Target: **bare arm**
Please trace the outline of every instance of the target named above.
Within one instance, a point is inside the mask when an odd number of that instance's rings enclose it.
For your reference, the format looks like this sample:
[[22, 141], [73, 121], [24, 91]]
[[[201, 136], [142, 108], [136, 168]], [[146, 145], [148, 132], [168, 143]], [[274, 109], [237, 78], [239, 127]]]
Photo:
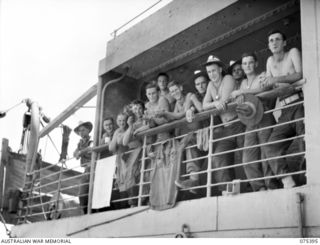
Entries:
[[176, 105], [173, 112], [170, 112], [166, 111], [161, 114], [169, 120], [169, 121], [176, 120], [183, 118], [185, 114], [185, 111], [178, 111], [177, 106]]
[[292, 48], [289, 52], [289, 56], [290, 62], [292, 62], [293, 67], [295, 71], [294, 73], [286, 75], [274, 77], [275, 81], [275, 83], [288, 83], [290, 84], [295, 82], [301, 79], [302, 77], [302, 64], [300, 51], [296, 48]]
[[267, 63], [267, 72], [266, 77], [262, 77], [261, 82], [260, 80], [261, 85], [264, 89], [269, 88], [276, 84], [291, 84], [301, 79], [302, 77], [302, 66], [301, 55], [299, 50], [295, 48], [292, 48], [289, 52], [288, 57], [288, 61], [286, 62], [291, 62], [294, 70], [294, 72], [290, 74], [284, 74], [286, 75], [278, 74], [274, 74], [272, 71], [272, 62], [273, 62], [271, 57], [268, 58]]
[[233, 90], [230, 96], [232, 97], [230, 98], [235, 98], [243, 94], [252, 94], [254, 95], [263, 92], [264, 90], [261, 86], [260, 88], [260, 83], [258, 79], [256, 78], [253, 82], [250, 88], [246, 88], [246, 86], [245, 82], [247, 82], [247, 79], [243, 80], [242, 82], [239, 90]]
[[109, 151], [114, 152], [112, 153], [116, 152], [117, 148], [117, 144], [118, 132], [118, 128], [114, 133], [114, 134], [111, 141], [109, 145]]
[[133, 122], [134, 120], [133, 116], [130, 116], [127, 121], [128, 125], [128, 127], [126, 131], [124, 132], [123, 137], [123, 145], [126, 146], [128, 145], [131, 140], [133, 133], [134, 130], [133, 126]]
[[[161, 96], [159, 99], [159, 110], [165, 112], [169, 112], [169, 103], [167, 99]], [[169, 121], [164, 117], [155, 117], [153, 118], [154, 122], [158, 125], [161, 125], [166, 123]]]
[[188, 107], [185, 108], [189, 109], [192, 106], [194, 106], [197, 111], [199, 112], [203, 111], [203, 109], [202, 102], [198, 100], [198, 99], [195, 94], [191, 94], [190, 97], [189, 102], [190, 100], [190, 104], [186, 106]]
[[231, 75], [227, 75], [223, 78], [221, 86], [223, 86], [222, 89], [221, 93], [221, 97], [218, 101], [222, 103], [223, 103], [229, 99], [231, 93], [234, 89], [235, 85], [235, 81]]

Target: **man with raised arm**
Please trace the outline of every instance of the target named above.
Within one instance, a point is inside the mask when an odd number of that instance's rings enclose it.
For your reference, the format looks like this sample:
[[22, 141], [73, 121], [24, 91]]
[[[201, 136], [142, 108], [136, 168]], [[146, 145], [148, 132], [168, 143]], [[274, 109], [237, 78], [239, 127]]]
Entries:
[[[285, 50], [286, 44], [286, 37], [280, 30], [273, 30], [268, 35], [268, 46], [273, 55], [268, 58], [266, 66], [266, 75], [259, 76], [261, 87], [265, 89], [270, 89], [277, 86], [283, 86], [294, 83], [302, 78], [302, 67], [301, 54], [297, 48], [293, 48], [286, 52]], [[275, 127], [269, 139], [269, 142], [281, 140], [298, 135], [304, 134], [304, 129], [303, 120], [289, 124]], [[281, 123], [297, 119], [304, 117], [304, 109], [302, 104], [289, 107], [281, 110], [281, 115], [277, 123]], [[267, 146], [266, 154], [268, 158], [278, 157], [284, 155], [286, 151], [292, 142], [291, 140], [279, 143], [273, 144]], [[278, 158], [280, 159], [269, 160], [272, 170], [275, 175], [286, 174], [288, 173], [288, 164], [285, 158]], [[280, 96], [280, 105], [283, 106], [302, 100], [303, 96], [302, 92], [294, 92], [294, 93], [284, 98]], [[296, 184], [291, 175], [289, 175], [281, 178], [284, 188], [293, 188]], [[304, 146], [301, 143], [301, 150]]]
[[[145, 114], [149, 121], [149, 127], [152, 128], [152, 127], [161, 125], [167, 123], [168, 121], [165, 117], [161, 116], [159, 116], [159, 112], [168, 111], [169, 111], [169, 103], [167, 99], [163, 96], [160, 96], [159, 92], [159, 88], [158, 88], [156, 83], [154, 82], [150, 82], [146, 87], [146, 95], [149, 101], [145, 104], [146, 109]], [[162, 132], [157, 135], [157, 141], [160, 141], [168, 139], [170, 137], [168, 132]]]
[[[244, 132], [244, 125], [240, 122], [231, 123], [230, 121], [235, 120], [237, 116], [236, 112], [232, 112], [226, 111], [226, 102], [229, 98], [231, 93], [235, 88], [235, 81], [231, 75], [224, 75], [223, 64], [217, 57], [210, 55], [205, 66], [210, 80], [203, 103], [203, 109], [211, 109], [215, 108], [219, 110], [221, 121], [225, 124], [219, 136], [222, 138], [238, 134]], [[235, 136], [217, 142], [214, 154], [231, 150], [243, 147], [243, 136]], [[213, 157], [212, 165], [214, 169], [233, 165], [235, 161], [235, 155], [233, 151], [232, 153], [219, 154]], [[228, 182], [233, 180], [235, 176], [234, 169], [228, 168], [229, 169], [218, 170], [213, 172], [213, 175], [217, 183], [224, 182]], [[225, 190], [225, 185], [219, 185], [219, 191], [221, 192]]]

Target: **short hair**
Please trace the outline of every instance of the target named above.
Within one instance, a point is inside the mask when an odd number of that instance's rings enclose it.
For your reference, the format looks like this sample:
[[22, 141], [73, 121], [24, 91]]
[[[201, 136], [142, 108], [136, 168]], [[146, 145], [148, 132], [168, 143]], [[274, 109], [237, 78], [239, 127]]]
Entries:
[[146, 86], [145, 89], [146, 90], [152, 88], [157, 88], [155, 89], [159, 90], [159, 88], [156, 82], [154, 81], [149, 82]]
[[158, 72], [157, 79], [161, 76], [165, 76], [167, 79], [168, 81], [169, 79], [169, 75], [168, 74], [164, 72], [160, 72], [159, 74]]
[[139, 100], [135, 100], [130, 103], [133, 105], [140, 105], [142, 108], [144, 112], [145, 109], [145, 105], [143, 101]]
[[256, 63], [258, 60], [256, 54], [253, 52], [245, 52], [247, 53], [243, 53], [241, 57], [241, 62], [243, 58], [248, 57], [253, 57]]
[[285, 41], [287, 39], [285, 34], [281, 31], [276, 29], [273, 29], [268, 32], [268, 36], [267, 36], [269, 40], [269, 37], [274, 34], [278, 33], [283, 37], [281, 38]]
[[182, 85], [177, 81], [174, 80], [172, 81], [168, 84], [168, 88], [169, 88], [173, 86], [178, 86], [178, 87]]
[[103, 122], [107, 120], [110, 120], [114, 125], [114, 119], [110, 116], [108, 116], [104, 118], [103, 121]]

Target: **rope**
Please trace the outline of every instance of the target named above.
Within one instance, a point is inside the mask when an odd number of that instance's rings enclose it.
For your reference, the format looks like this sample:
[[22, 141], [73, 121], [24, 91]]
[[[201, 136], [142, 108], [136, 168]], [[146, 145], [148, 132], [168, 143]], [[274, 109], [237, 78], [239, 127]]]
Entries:
[[6, 233], [10, 238], [11, 236], [11, 231], [7, 228], [5, 220], [2, 214], [2, 210], [0, 213], [1, 222], [3, 223], [3, 224], [5, 228], [6, 232]]
[[[58, 149], [52, 139], [50, 135], [48, 133], [47, 136], [53, 145], [53, 146], [57, 152], [60, 157], [60, 153]], [[44, 128], [44, 125], [41, 121], [41, 124]]]
[[16, 104], [8, 109], [4, 111], [6, 113], [13, 109], [21, 104], [25, 102], [25, 100], [22, 100], [22, 101]]
[[6, 110], [2, 111], [0, 111], [0, 118], [1, 118], [5, 117], [8, 112], [21, 104], [25, 102], [25, 100], [22, 100], [22, 101], [18, 103]]

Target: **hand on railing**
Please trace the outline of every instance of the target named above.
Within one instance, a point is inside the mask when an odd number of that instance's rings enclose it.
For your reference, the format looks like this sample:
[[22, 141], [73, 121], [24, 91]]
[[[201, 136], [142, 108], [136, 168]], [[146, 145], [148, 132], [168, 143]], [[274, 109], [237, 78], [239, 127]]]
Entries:
[[265, 72], [261, 73], [258, 77], [259, 83], [260, 83], [260, 87], [266, 90], [268, 90], [272, 89], [275, 85], [276, 83], [276, 79], [274, 77], [266, 76], [266, 73]]
[[195, 118], [195, 114], [193, 108], [191, 108], [187, 110], [186, 113], [186, 118], [187, 122], [191, 123]]

